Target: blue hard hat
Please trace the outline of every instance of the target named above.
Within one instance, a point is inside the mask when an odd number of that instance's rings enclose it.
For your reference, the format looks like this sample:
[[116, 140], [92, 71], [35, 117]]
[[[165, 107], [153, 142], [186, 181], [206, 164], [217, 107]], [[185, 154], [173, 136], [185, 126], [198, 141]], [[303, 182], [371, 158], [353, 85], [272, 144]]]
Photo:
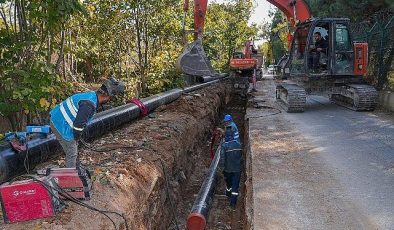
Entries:
[[232, 116], [228, 114], [227, 113], [224, 117], [224, 121], [223, 119], [224, 122], [231, 121], [232, 120]]

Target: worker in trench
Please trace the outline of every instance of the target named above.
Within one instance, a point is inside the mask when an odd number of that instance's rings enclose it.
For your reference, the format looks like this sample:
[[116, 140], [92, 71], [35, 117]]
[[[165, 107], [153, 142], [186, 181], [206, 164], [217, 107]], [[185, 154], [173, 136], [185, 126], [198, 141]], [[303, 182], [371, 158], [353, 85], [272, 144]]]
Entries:
[[235, 139], [236, 135], [238, 132], [234, 127], [229, 125], [230, 126], [226, 126], [224, 134], [224, 141], [221, 147], [221, 156], [220, 165], [223, 169], [223, 173], [226, 184], [226, 195], [229, 199], [230, 203], [230, 209], [235, 210], [237, 200], [239, 193], [239, 187], [241, 172], [241, 166], [242, 152], [241, 143]]
[[[223, 122], [225, 128], [229, 126], [231, 126], [233, 129], [235, 133], [234, 134], [234, 139], [240, 143], [240, 138], [238, 128], [234, 121], [233, 120], [232, 116], [230, 114], [226, 114], [224, 117]], [[224, 130], [219, 129], [221, 130], [219, 131], [221, 131], [223, 135], [224, 134]]]
[[74, 94], [59, 104], [50, 111], [50, 126], [65, 153], [65, 162], [67, 168], [73, 168], [80, 167], [80, 163], [78, 159], [78, 143], [82, 136], [82, 132], [89, 122], [91, 121], [99, 106], [105, 104], [113, 97], [124, 92], [125, 86], [123, 82], [115, 79], [114, 77], [109, 77], [97, 91], [91, 91]]

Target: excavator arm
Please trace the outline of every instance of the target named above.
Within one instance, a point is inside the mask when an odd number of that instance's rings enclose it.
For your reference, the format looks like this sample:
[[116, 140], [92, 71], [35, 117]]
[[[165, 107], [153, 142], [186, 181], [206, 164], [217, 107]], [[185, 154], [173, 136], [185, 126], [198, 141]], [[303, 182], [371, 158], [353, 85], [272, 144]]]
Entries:
[[[217, 76], [217, 72], [213, 69], [211, 64], [206, 55], [202, 45], [202, 37], [205, 21], [205, 17], [207, 9], [208, 0], [194, 0], [194, 41], [186, 46], [183, 52], [179, 57], [177, 63], [178, 68], [185, 74], [195, 76]], [[310, 9], [306, 2], [301, 0], [266, 0], [269, 2], [279, 8], [286, 16], [292, 28], [294, 29], [297, 23], [305, 21], [311, 17]], [[187, 12], [189, 9], [189, 0], [184, 0], [184, 5], [185, 17]], [[289, 46], [291, 43], [292, 37], [289, 31], [288, 38]]]
[[305, 1], [299, 0], [266, 0], [269, 2], [274, 5], [282, 11], [286, 16], [292, 28], [295, 28], [297, 23], [299, 22], [303, 22], [312, 17], [310, 9], [308, 5]]
[[[207, 76], [214, 77], [218, 75], [214, 70], [211, 64], [206, 55], [202, 45], [202, 37], [205, 21], [205, 17], [207, 9], [208, 0], [194, 0], [194, 42], [193, 42], [185, 46], [183, 53], [178, 57], [177, 63], [177, 67], [184, 73], [188, 75], [194, 76], [201, 77]], [[189, 0], [185, 0], [184, 5], [185, 17], [187, 12], [189, 9]]]
[[[308, 5], [305, 1], [301, 0], [266, 0], [269, 2], [274, 5], [286, 15], [289, 25], [294, 31], [296, 27], [296, 26], [299, 22], [303, 22], [312, 17], [310, 9]], [[290, 47], [293, 37], [291, 31], [289, 30], [287, 38], [288, 40], [288, 46]]]

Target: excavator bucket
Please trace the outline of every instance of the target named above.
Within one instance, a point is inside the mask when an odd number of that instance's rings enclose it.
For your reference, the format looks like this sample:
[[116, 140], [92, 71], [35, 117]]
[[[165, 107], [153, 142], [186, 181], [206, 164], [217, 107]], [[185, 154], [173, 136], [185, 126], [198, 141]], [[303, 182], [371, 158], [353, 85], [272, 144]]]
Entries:
[[211, 76], [213, 77], [217, 75], [217, 72], [213, 69], [211, 64], [206, 55], [203, 48], [201, 39], [200, 38], [186, 46], [182, 54], [178, 58], [177, 62], [177, 66], [183, 73], [194, 76]]

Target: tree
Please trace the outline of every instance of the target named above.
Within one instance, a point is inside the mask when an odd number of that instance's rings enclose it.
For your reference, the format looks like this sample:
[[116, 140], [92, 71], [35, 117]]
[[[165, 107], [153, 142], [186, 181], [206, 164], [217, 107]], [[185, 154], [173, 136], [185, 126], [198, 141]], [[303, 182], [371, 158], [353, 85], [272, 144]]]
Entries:
[[257, 27], [254, 25], [248, 26], [248, 20], [251, 14], [253, 5], [253, 1], [230, 1], [227, 3], [213, 3], [209, 5], [205, 27], [204, 39], [203, 41], [205, 50], [214, 67], [223, 70], [229, 69], [229, 64], [232, 54], [236, 48], [243, 47], [246, 41], [251, 39], [257, 35]]
[[0, 13], [2, 20], [0, 27], [0, 42], [1, 46], [0, 55], [0, 78], [1, 82], [0, 89], [0, 112], [3, 116], [8, 117], [13, 129], [20, 129], [28, 122], [34, 122], [33, 117], [40, 123], [44, 120], [41, 113], [48, 110], [50, 106], [56, 103], [57, 99], [68, 92], [60, 89], [65, 86], [63, 81], [55, 75], [55, 66], [45, 60], [51, 59], [51, 51], [55, 47], [50, 41], [52, 37], [58, 36], [63, 31], [64, 25], [70, 18], [72, 14], [77, 14], [84, 11], [78, 0], [69, 0], [65, 1], [57, 0], [52, 0], [43, 2], [36, 0], [26, 1], [22, 0], [0, 1]]
[[[176, 69], [176, 61], [183, 48], [181, 31], [183, 15], [182, 2], [178, 0], [93, 0], [89, 1], [69, 0], [0, 0], [0, 81], [0, 116], [8, 117], [14, 129], [21, 129], [26, 122], [45, 122], [50, 109], [70, 94], [88, 88], [95, 89], [102, 79], [112, 73], [126, 82], [126, 97], [145, 96], [182, 85], [181, 73]], [[209, 6], [204, 37], [204, 45], [211, 60], [217, 68], [226, 69], [234, 48], [243, 45], [245, 41], [256, 34], [256, 28], [246, 25], [252, 8], [252, 0], [237, 1], [232, 0], [222, 4], [213, 3]], [[186, 18], [188, 26], [192, 27], [192, 13]]]

